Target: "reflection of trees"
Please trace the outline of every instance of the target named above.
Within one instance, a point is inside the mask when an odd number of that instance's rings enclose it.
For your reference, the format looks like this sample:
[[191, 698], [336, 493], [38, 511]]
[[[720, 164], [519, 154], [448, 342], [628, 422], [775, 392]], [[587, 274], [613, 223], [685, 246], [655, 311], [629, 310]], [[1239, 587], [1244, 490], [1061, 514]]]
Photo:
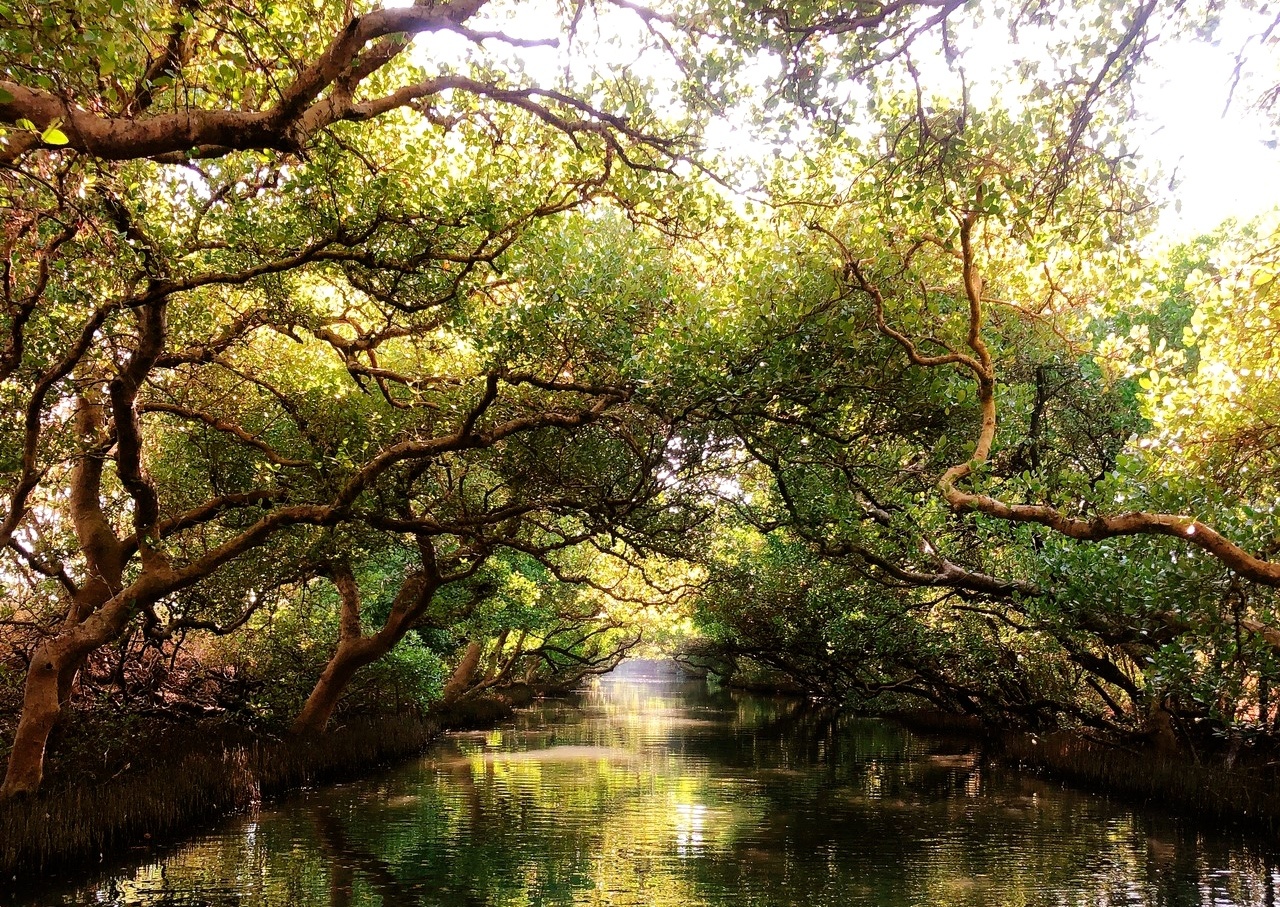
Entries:
[[[959, 907], [1057, 904], [1086, 907], [1123, 901], [1153, 907], [1198, 907], [1219, 902], [1275, 907], [1268, 863], [1245, 847], [1217, 844], [1187, 829], [986, 767], [963, 745], [916, 737], [899, 727], [811, 708], [801, 702], [720, 692], [684, 699], [655, 687], [611, 685], [611, 693], [587, 696], [581, 712], [543, 703], [523, 714], [517, 727], [449, 738], [433, 757], [379, 782], [315, 793], [305, 802], [179, 852], [94, 901], [155, 906], [174, 904], [301, 905], [559, 905], [603, 903], [628, 898], [657, 907], [933, 903]], [[594, 755], [568, 746], [601, 748]]]
[[402, 881], [390, 863], [367, 850], [353, 844], [344, 825], [331, 809], [320, 807], [313, 812], [317, 840], [330, 866], [330, 907], [349, 907], [354, 889], [353, 876], [357, 873], [365, 877], [378, 895], [383, 907], [415, 907], [429, 903], [479, 905], [489, 901], [472, 890], [452, 892], [445, 899], [439, 891], [418, 883]]
[[412, 893], [404, 888], [385, 861], [366, 851], [352, 846], [341, 823], [330, 809], [321, 807], [312, 813], [317, 840], [330, 868], [330, 907], [349, 907], [354, 893], [354, 877], [357, 872], [367, 877], [387, 907], [416, 903]]

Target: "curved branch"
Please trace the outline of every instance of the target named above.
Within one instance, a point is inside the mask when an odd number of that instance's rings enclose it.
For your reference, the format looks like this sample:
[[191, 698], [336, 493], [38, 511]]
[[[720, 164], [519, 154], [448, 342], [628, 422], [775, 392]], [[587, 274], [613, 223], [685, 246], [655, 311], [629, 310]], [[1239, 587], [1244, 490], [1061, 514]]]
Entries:
[[[50, 91], [30, 88], [9, 80], [0, 80], [0, 122], [14, 124], [23, 119], [32, 122], [36, 131], [19, 133], [0, 154], [0, 163], [10, 163], [28, 151], [42, 146], [40, 135], [57, 121], [67, 139], [65, 147], [106, 160], [130, 160], [178, 153], [188, 157], [192, 149], [205, 153], [224, 153], [230, 150], [296, 150], [317, 130], [352, 115], [351, 96], [357, 84], [395, 58], [408, 44], [407, 36], [457, 28], [482, 8], [488, 0], [454, 0], [425, 7], [382, 9], [352, 18], [324, 51], [283, 90], [275, 107], [265, 111], [188, 109], [146, 117], [98, 115]], [[405, 35], [376, 46], [361, 57], [367, 45], [392, 35]], [[321, 95], [332, 87], [331, 97], [320, 101]]]
[[173, 404], [154, 402], [141, 405], [139, 411], [145, 413], [163, 413], [177, 416], [183, 419], [202, 423], [218, 431], [226, 433], [260, 451], [270, 462], [279, 466], [305, 468], [312, 465], [309, 460], [292, 459], [282, 456], [269, 445], [236, 423], [221, 419], [209, 413]]

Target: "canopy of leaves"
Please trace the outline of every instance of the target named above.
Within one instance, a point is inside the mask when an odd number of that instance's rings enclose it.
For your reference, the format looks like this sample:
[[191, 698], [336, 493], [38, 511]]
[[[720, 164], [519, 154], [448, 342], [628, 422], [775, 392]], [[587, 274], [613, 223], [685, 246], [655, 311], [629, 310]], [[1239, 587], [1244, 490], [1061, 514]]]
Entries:
[[[604, 670], [652, 637], [725, 667], [751, 660], [804, 691], [872, 708], [921, 699], [995, 721], [1201, 737], [1272, 726], [1277, 624], [1274, 299], [1277, 226], [1233, 223], [1169, 253], [1151, 251], [1160, 184], [1133, 165], [1131, 90], [1156, 42], [1212, 31], [1217, 5], [1099, 0], [976, 8], [959, 2], [546, 4], [535, 28], [520, 4], [466, 0], [414, 4], [0, 0], [0, 280], [0, 551], [10, 795], [36, 789], [47, 740], [64, 706], [109, 676], [124, 690], [164, 684], [137, 667], [183, 651], [232, 692], [200, 701], [279, 721], [297, 710], [321, 728], [351, 683], [353, 705], [386, 700], [406, 709], [516, 686], [553, 690]], [[994, 34], [1019, 42], [993, 93], [970, 80]]]

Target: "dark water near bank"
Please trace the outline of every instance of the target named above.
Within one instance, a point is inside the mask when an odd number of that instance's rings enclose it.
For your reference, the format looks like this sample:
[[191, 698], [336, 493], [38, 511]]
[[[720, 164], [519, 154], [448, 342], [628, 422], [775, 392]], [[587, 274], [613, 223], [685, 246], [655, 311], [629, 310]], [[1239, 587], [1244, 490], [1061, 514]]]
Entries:
[[522, 713], [513, 727], [449, 736], [420, 761], [374, 780], [311, 792], [255, 816], [239, 818], [158, 858], [68, 893], [51, 883], [33, 905], [388, 905], [651, 905], [657, 907], [908, 905], [1178, 905], [1273, 905], [1280, 871], [1260, 846], [1016, 775], [981, 768], [962, 742], [917, 737], [887, 722], [827, 718], [793, 702], [706, 691], [700, 685], [650, 682], [607, 682], [580, 697], [581, 709], [550, 703]]

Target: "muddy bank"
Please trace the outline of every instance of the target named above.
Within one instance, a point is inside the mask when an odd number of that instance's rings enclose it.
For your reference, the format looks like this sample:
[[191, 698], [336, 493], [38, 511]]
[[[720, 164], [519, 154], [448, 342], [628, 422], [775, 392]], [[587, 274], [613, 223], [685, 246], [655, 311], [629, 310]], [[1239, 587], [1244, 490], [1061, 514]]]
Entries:
[[317, 740], [271, 736], [227, 722], [142, 724], [130, 729], [130, 738], [111, 742], [130, 746], [143, 756], [121, 764], [83, 746], [59, 766], [58, 777], [78, 780], [54, 785], [34, 797], [0, 805], [0, 879], [20, 882], [95, 865], [120, 854], [169, 840], [215, 817], [258, 806], [263, 801], [305, 787], [368, 775], [372, 769], [419, 754], [441, 731], [491, 725], [511, 715], [512, 703], [497, 698], [477, 700], [424, 716], [387, 717], [351, 720]]

